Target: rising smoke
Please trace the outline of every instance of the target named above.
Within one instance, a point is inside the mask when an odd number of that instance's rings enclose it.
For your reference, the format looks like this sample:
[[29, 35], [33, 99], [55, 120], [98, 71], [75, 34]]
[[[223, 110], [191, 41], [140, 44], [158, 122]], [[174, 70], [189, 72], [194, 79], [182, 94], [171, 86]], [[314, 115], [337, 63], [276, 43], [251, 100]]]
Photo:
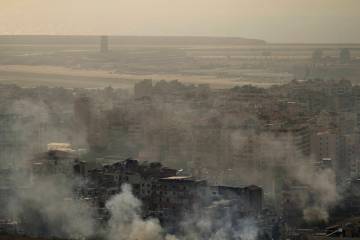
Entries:
[[[297, 150], [290, 138], [276, 136], [272, 134], [261, 134], [251, 131], [243, 131], [235, 130], [230, 132], [230, 143], [234, 151], [242, 151], [248, 148], [249, 138], [255, 145], [255, 149], [252, 153], [250, 163], [244, 163], [241, 158], [237, 158], [221, 166], [220, 162], [212, 157], [200, 159], [201, 167], [216, 166], [219, 173], [206, 170], [211, 174], [199, 173], [198, 177], [203, 177], [211, 182], [215, 176], [218, 184], [256, 184], [263, 186], [274, 182], [280, 168], [284, 178], [293, 180], [302, 185], [308, 186], [313, 194], [312, 200], [308, 202], [309, 196], [298, 202], [299, 207], [303, 209], [304, 219], [308, 221], [319, 220], [327, 220], [329, 208], [335, 204], [339, 197], [336, 190], [334, 171], [327, 169], [314, 171], [312, 159], [304, 156]], [[81, 200], [73, 193], [74, 180], [63, 176], [48, 176], [36, 179], [36, 184], [32, 185], [31, 191], [27, 190], [27, 176], [16, 173], [12, 179], [16, 190], [14, 196], [7, 207], [10, 214], [25, 223], [25, 231], [30, 234], [71, 238], [93, 236], [96, 228], [93, 219], [94, 212], [88, 203]], [[113, 197], [106, 205], [112, 216], [104, 230], [108, 240], [125, 239], [135, 240], [206, 239], [225, 239], [238, 238], [251, 240], [256, 239], [258, 232], [257, 227], [253, 219], [234, 220], [230, 212], [222, 213], [221, 217], [216, 217], [208, 212], [197, 212], [181, 221], [182, 231], [177, 237], [167, 234], [157, 219], [149, 219], [143, 220], [141, 213], [141, 202], [132, 195], [130, 186], [125, 185], [122, 189], [122, 193]], [[153, 160], [162, 160], [165, 165], [180, 167], [188, 167], [190, 159], [193, 163], [199, 160], [187, 158], [193, 153], [189, 149], [194, 143], [202, 141], [206, 138], [217, 139], [209, 136], [217, 132], [213, 129], [197, 132], [192, 127], [192, 120], [211, 119], [219, 119], [219, 114], [215, 112], [204, 113], [199, 116], [188, 106], [182, 106], [178, 112], [176, 106], [164, 108], [159, 106], [155, 108], [155, 114], [141, 114], [141, 121], [146, 127], [145, 136], [146, 144], [141, 146], [140, 153], [144, 159]], [[16, 157], [16, 164], [24, 167], [40, 148], [39, 145], [51, 142], [70, 142], [74, 141], [82, 145], [86, 144], [88, 133], [74, 131], [70, 121], [66, 123], [57, 122], [47, 104], [40, 102], [32, 102], [23, 100], [14, 102], [10, 112], [18, 117], [13, 126], [23, 145], [20, 155]], [[174, 141], [179, 147], [177, 157], [160, 159], [158, 155], [148, 153], [147, 149], [161, 149], [161, 145], [170, 145]], [[213, 145], [206, 145], [210, 156], [216, 149]], [[43, 134], [41, 143], [32, 140], [39, 134]], [[248, 117], [255, 118], [244, 114], [244, 119], [237, 119], [243, 123]], [[143, 110], [134, 110], [130, 115], [136, 115]], [[216, 126], [224, 124], [221, 128], [226, 128], [225, 124], [214, 121]], [[164, 129], [172, 133], [170, 138]], [[231, 173], [222, 171], [231, 168]], [[205, 133], [210, 135], [200, 136]]]
[[139, 200], [132, 194], [130, 185], [122, 185], [122, 191], [120, 194], [116, 195], [106, 203], [106, 207], [110, 210], [111, 217], [109, 221], [109, 225], [108, 238], [111, 240], [135, 240], [139, 239], [144, 240], [172, 240], [176, 239], [174, 236], [168, 235], [165, 233], [157, 219], [149, 219], [143, 220], [141, 213], [141, 201]]
[[[274, 184], [279, 184], [279, 174], [281, 179], [290, 185], [305, 187], [307, 191], [302, 193], [296, 201], [297, 207], [303, 210], [303, 214], [304, 220], [309, 222], [318, 221], [327, 221], [329, 216], [329, 209], [335, 205], [340, 199], [336, 186], [336, 180], [334, 171], [329, 168], [321, 169], [313, 167], [315, 162], [311, 157], [305, 155], [295, 146], [292, 136], [276, 136], [273, 134], [258, 134], [254, 135], [238, 131], [233, 133], [232, 143], [237, 146], [240, 151], [246, 149], [247, 140], [251, 138], [256, 147], [251, 160], [254, 165], [250, 166], [251, 172], [249, 169], [249, 165], [239, 164], [235, 166], [236, 171], [239, 175], [243, 182], [257, 184], [268, 188], [272, 188]], [[233, 176], [229, 176], [231, 181], [234, 181]]]
[[[9, 209], [11, 214], [21, 221], [25, 233], [34, 236], [49, 236], [63, 238], [73, 238], [88, 237], [94, 235], [95, 225], [92, 216], [92, 211], [90, 207], [87, 203], [80, 200], [73, 194], [72, 187], [72, 183], [67, 179], [61, 176], [50, 176], [37, 179], [35, 184], [31, 185], [29, 188], [19, 187], [13, 199], [11, 199]], [[19, 185], [24, 187], [24, 184]]]
[[94, 222], [92, 217], [93, 213], [89, 205], [85, 202], [79, 199], [74, 193], [74, 185], [78, 179], [73, 179], [61, 174], [52, 175], [48, 174], [34, 177], [28, 170], [31, 166], [33, 159], [37, 157], [40, 152], [45, 152], [47, 143], [52, 142], [67, 142], [75, 136], [78, 140], [81, 133], [73, 132], [70, 126], [65, 123], [58, 123], [50, 113], [49, 105], [41, 101], [36, 102], [24, 100], [19, 100], [12, 103], [7, 110], [8, 116], [14, 116], [9, 124], [9, 132], [11, 137], [8, 141], [16, 142], [15, 151], [10, 155], [6, 155], [0, 166], [4, 169], [12, 167], [9, 185], [13, 192], [8, 196], [7, 213], [9, 217], [21, 221], [24, 228], [25, 233], [36, 236], [51, 236], [65, 238], [77, 238], [81, 236], [87, 237], [93, 235], [94, 231]]
[[215, 214], [209, 211], [201, 210], [196, 210], [191, 214], [186, 216], [181, 222], [181, 230], [176, 236], [168, 234], [160, 225], [158, 220], [153, 218], [144, 220], [141, 216], [141, 202], [132, 194], [130, 185], [122, 185], [122, 192], [115, 196], [106, 203], [106, 207], [110, 210], [111, 217], [108, 224], [108, 238], [111, 240], [206, 240], [238, 239], [245, 240], [254, 240], [257, 238], [258, 230], [254, 219], [246, 218], [239, 219], [234, 217], [233, 209], [227, 209], [227, 211]]

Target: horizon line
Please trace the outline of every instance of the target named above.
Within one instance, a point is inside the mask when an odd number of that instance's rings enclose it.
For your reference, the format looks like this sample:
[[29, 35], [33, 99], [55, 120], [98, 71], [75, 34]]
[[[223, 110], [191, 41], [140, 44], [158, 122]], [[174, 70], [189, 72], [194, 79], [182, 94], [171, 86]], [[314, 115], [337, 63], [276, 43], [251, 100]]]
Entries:
[[103, 36], [114, 37], [150, 37], [159, 38], [163, 37], [174, 38], [211, 38], [234, 39], [240, 39], [247, 40], [262, 41], [266, 44], [273, 45], [359, 45], [360, 41], [358, 42], [279, 42], [267, 41], [267, 40], [259, 38], [246, 37], [236, 36], [229, 36], [221, 35], [217, 36], [213, 35], [132, 35], [110, 34], [61, 34], [31, 33], [23, 33], [19, 34], [15, 33], [13, 34], [0, 34], [0, 37], [15, 37], [20, 36], [43, 37], [58, 37], [56, 36], [63, 37], [99, 37]]

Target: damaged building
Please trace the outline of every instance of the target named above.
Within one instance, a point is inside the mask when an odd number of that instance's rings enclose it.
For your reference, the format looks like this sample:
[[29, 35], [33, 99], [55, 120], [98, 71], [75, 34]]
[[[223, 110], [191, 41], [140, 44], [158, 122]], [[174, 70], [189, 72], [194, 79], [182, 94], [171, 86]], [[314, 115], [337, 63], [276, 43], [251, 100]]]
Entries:
[[[121, 187], [124, 183], [132, 186], [133, 194], [142, 201], [144, 217], [156, 217], [162, 222], [173, 222], [180, 218], [185, 214], [196, 208], [219, 210], [220, 206], [233, 209], [237, 211], [239, 216], [255, 216], [260, 214], [262, 208], [263, 196], [262, 188], [255, 186], [240, 187], [220, 186], [211, 186], [204, 180], [196, 179], [190, 176], [185, 176], [175, 169], [171, 169], [163, 166], [159, 163], [153, 162], [141, 162], [137, 160], [129, 159], [112, 164], [105, 165], [100, 168], [93, 169], [88, 172], [88, 183], [82, 190], [82, 195], [93, 200], [99, 208], [103, 208], [107, 200], [116, 194], [121, 192]], [[83, 167], [87, 164], [79, 164]], [[81, 174], [85, 171], [79, 171]]]

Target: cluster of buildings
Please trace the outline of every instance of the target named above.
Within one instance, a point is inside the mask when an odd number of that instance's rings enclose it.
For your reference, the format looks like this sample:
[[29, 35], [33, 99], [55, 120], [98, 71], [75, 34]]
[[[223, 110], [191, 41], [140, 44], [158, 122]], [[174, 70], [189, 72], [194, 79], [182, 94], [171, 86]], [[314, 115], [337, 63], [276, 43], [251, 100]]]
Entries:
[[88, 171], [89, 185], [83, 190], [86, 197], [93, 197], [99, 207], [104, 207], [107, 200], [116, 194], [121, 192], [121, 186], [126, 183], [131, 185], [135, 196], [142, 200], [143, 204], [143, 215], [155, 217], [165, 224], [176, 223], [184, 217], [184, 214], [189, 214], [193, 211], [197, 211], [201, 208], [216, 210], [231, 208], [234, 210], [234, 215], [240, 216], [256, 216], [260, 214], [262, 209], [263, 196], [262, 189], [256, 186], [239, 187], [217, 186], [212, 186], [203, 180], [198, 180], [190, 176], [180, 175], [178, 170], [165, 167], [156, 162], [140, 162], [136, 160], [129, 159], [106, 166], [99, 168]]
[[352, 60], [351, 53], [351, 49], [347, 48], [341, 48], [343, 49], [339, 49], [338, 59], [331, 59], [331, 57], [328, 57], [324, 56], [324, 50], [322, 49], [315, 49], [312, 54], [312, 59], [314, 63], [325, 62], [331, 60], [335, 61], [334, 60], [338, 63], [345, 64], [349, 64]]
[[[29, 191], [38, 184], [50, 178], [61, 179], [72, 179], [74, 195], [76, 199], [87, 203], [95, 214], [95, 218], [100, 225], [108, 220], [110, 216], [105, 203], [118, 194], [122, 193], [122, 188], [126, 183], [132, 187], [132, 194], [142, 202], [142, 218], [158, 218], [163, 226], [174, 231], [184, 219], [195, 212], [199, 214], [216, 214], [219, 218], [231, 213], [232, 218], [255, 217], [260, 216], [263, 206], [263, 192], [262, 188], [254, 185], [243, 187], [217, 186], [210, 185], [204, 180], [199, 180], [191, 176], [184, 174], [183, 170], [178, 170], [166, 167], [157, 162], [149, 162], [130, 159], [122, 160], [111, 158], [104, 160], [95, 159], [84, 161], [82, 151], [73, 149], [70, 144], [62, 143], [50, 143], [46, 152], [36, 155], [31, 161], [23, 177], [28, 184], [20, 187]], [[10, 201], [17, 199], [16, 192], [20, 191], [16, 185], [11, 184], [15, 175], [4, 171], [1, 174], [2, 184], [0, 200], [4, 205], [0, 226], [0, 231], [12, 234], [22, 233], [22, 219], [12, 219], [10, 214], [5, 211]], [[62, 201], [68, 201], [65, 197]], [[48, 193], [44, 192], [44, 197]]]
[[[286, 171], [302, 165], [310, 166], [314, 173], [327, 169], [334, 173], [336, 189], [345, 196], [342, 210], [335, 214], [360, 212], [360, 199], [356, 194], [360, 172], [360, 88], [346, 80], [329, 80], [313, 79], [304, 81], [294, 80], [286, 84], [263, 88], [245, 86], [228, 89], [212, 89], [207, 85], [187, 85], [177, 81], [159, 81], [145, 80], [135, 84], [134, 94], [111, 88], [91, 90], [83, 89], [40, 88], [26, 89], [6, 85], [0, 86], [0, 98], [5, 100], [7, 106], [12, 106], [12, 96], [18, 96], [21, 100], [35, 104], [42, 102], [47, 116], [38, 122], [37, 116], [8, 111], [4, 106], [4, 114], [0, 116], [0, 132], [4, 137], [0, 141], [0, 159], [23, 158], [32, 152], [47, 152], [33, 157], [32, 171], [37, 174], [61, 172], [75, 174], [87, 180], [87, 184], [76, 190], [82, 198], [87, 199], [100, 209], [111, 196], [120, 192], [123, 183], [132, 184], [134, 195], [143, 201], [143, 217], [154, 216], [165, 222], [172, 222], [185, 212], [178, 209], [186, 209], [200, 203], [203, 209], [231, 208], [240, 215], [259, 214], [263, 208], [267, 209], [267, 199], [276, 199], [273, 209], [296, 229], [301, 225], [302, 211], [295, 211], [296, 202], [289, 204], [288, 200], [307, 195], [312, 196], [314, 189], [309, 185], [295, 181]], [[35, 122], [30, 129], [33, 133], [24, 135], [11, 127], [14, 123], [23, 124]], [[74, 150], [68, 145], [51, 145], [49, 149], [43, 148], [45, 142], [70, 142], [87, 150]], [[16, 155], [16, 150], [29, 144], [40, 143], [24, 148], [26, 154]], [[53, 128], [57, 129], [56, 134], [49, 134]], [[32, 141], [23, 141], [30, 136]], [[183, 169], [184, 174], [175, 169]]]
[[131, 185], [133, 194], [143, 202], [143, 217], [156, 217], [164, 223], [175, 223], [181, 220], [185, 213], [189, 214], [196, 208], [213, 209], [223, 207], [232, 208], [240, 216], [258, 216], [261, 212], [263, 204], [263, 193], [262, 188], [254, 185], [243, 187], [217, 186], [210, 185], [204, 180], [200, 180], [186, 174], [182, 170], [178, 170], [162, 166], [160, 162], [149, 162], [130, 159], [122, 160], [111, 158], [104, 160], [95, 159], [87, 161], [83, 161], [78, 150], [74, 150], [67, 144], [56, 144], [54, 143], [49, 145], [49, 151], [36, 157], [32, 160], [31, 173], [32, 171], [34, 183], [37, 177], [62, 175], [71, 178], [81, 178], [80, 184], [75, 188], [78, 196], [91, 202], [94, 206], [100, 210], [104, 209], [107, 201], [117, 194], [121, 193], [123, 184], [127, 184]]
[[[303, 210], [300, 203], [305, 197], [311, 201], [317, 193], [313, 191], [312, 186], [301, 183], [284, 174], [282, 169], [295, 169], [304, 165], [309, 166], [314, 172], [328, 170], [335, 174], [334, 186], [344, 198], [342, 213], [358, 212], [358, 198], [352, 189], [357, 185], [359, 176], [359, 156], [360, 142], [359, 121], [360, 117], [359, 88], [344, 79], [339, 81], [314, 79], [305, 81], [295, 80], [287, 84], [262, 89], [250, 86], [239, 87], [228, 90], [214, 90], [200, 86], [187, 88], [176, 82], [168, 83], [145, 81], [135, 86], [135, 96], [138, 102], [142, 101], [150, 106], [159, 101], [165, 101], [175, 108], [190, 111], [189, 115], [194, 117], [192, 122], [186, 122], [174, 127], [182, 129], [182, 124], [186, 126], [176, 142], [160, 153], [171, 155], [171, 146], [180, 145], [181, 152], [190, 153], [184, 161], [188, 161], [187, 170], [212, 182], [230, 183], [251, 181], [264, 187], [265, 195], [275, 197], [277, 207], [286, 221], [295, 228], [302, 224]], [[176, 137], [174, 129], [169, 130], [161, 140], [166, 139], [161, 146], [166, 146], [166, 142]], [[183, 146], [180, 139], [186, 139]], [[165, 92], [170, 92], [172, 96], [167, 96]], [[167, 89], [159, 94], [161, 88]], [[339, 212], [334, 210], [334, 214], [338, 216]], [[191, 129], [188, 134], [185, 129]]]
[[[125, 123], [129, 134], [138, 146], [145, 146], [139, 152], [139, 156], [146, 155], [157, 160], [176, 158], [181, 155], [172, 152], [189, 153], [186, 157], [182, 156], [184, 161], [191, 159], [189, 165], [201, 165], [201, 159], [207, 159], [206, 164], [208, 168], [213, 164], [216, 169], [219, 164], [225, 168], [233, 168], [242, 163], [251, 163], [257, 166], [263, 166], [265, 160], [258, 156], [263, 134], [267, 134], [291, 143], [295, 146], [295, 151], [299, 151], [304, 157], [309, 158], [316, 164], [324, 164], [333, 167], [336, 172], [339, 183], [347, 182], [346, 175], [355, 178], [359, 175], [358, 160], [360, 115], [359, 89], [346, 80], [336, 81], [311, 80], [307, 81], [293, 81], [287, 84], [264, 89], [246, 86], [227, 90], [212, 90], [205, 86], [189, 87], [177, 82], [159, 82], [153, 83], [149, 79], [135, 85], [135, 97], [131, 106], [135, 112], [146, 115], [145, 122], [140, 119], [130, 119]], [[151, 147], [146, 141], [149, 122], [156, 121], [164, 127], [161, 132], [151, 133]], [[163, 108], [164, 121], [159, 115], [154, 121], [151, 117], [151, 111]], [[164, 124], [169, 122], [173, 116], [178, 117], [175, 124], [168, 126]], [[175, 111], [182, 111], [184, 116], [176, 115]], [[156, 146], [156, 140], [161, 140], [160, 147]], [[124, 115], [131, 115], [129, 108]], [[115, 125], [125, 124], [119, 122]]]

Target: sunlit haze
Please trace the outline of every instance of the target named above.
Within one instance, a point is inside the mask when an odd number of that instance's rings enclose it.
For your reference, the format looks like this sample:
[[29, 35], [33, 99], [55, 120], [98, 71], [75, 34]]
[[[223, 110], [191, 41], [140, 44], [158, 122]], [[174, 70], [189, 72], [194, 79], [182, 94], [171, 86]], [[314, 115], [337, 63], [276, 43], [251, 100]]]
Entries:
[[358, 26], [360, 19], [360, 1], [354, 0], [237, 0], [99, 0], [0, 0], [0, 34], [86, 34], [97, 35], [101, 34], [116, 35], [164, 35], [219, 36], [233, 36], [262, 39], [271, 42], [282, 42], [353, 43], [360, 42], [360, 33]]

